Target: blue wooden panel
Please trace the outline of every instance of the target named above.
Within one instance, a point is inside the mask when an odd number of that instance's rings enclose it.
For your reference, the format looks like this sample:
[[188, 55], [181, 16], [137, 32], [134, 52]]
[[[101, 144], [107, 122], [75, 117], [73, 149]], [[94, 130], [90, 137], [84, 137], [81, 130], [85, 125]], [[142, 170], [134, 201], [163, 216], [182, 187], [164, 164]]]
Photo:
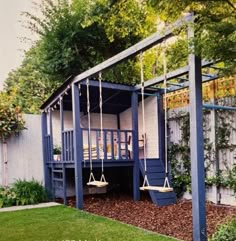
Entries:
[[150, 167], [152, 166], [147, 166], [147, 173], [163, 173], [164, 171], [164, 170], [163, 166], [156, 166]]
[[165, 178], [165, 174], [162, 170], [162, 172], [154, 172], [156, 173], [152, 172], [153, 173], [147, 172], [149, 179], [156, 179]]
[[164, 199], [172, 199], [170, 198], [175, 199], [176, 199], [176, 194], [173, 192], [156, 192], [155, 194], [157, 199], [159, 200]]
[[111, 145], [111, 159], [115, 159], [114, 148], [114, 134], [112, 130], [111, 132], [110, 138], [111, 140], [110, 139]]
[[125, 158], [128, 159], [128, 138], [127, 134], [129, 133], [125, 132], [124, 135], [125, 133]]
[[64, 205], [68, 204], [67, 203], [67, 187], [66, 183], [67, 185], [66, 180], [66, 172], [65, 165], [63, 165], [63, 170], [62, 168], [63, 174], [63, 197]]
[[149, 183], [149, 185], [154, 186], [161, 186], [161, 188], [164, 184], [164, 179], [148, 179]]
[[74, 154], [73, 147], [74, 149], [73, 138], [73, 131], [70, 131], [70, 140], [71, 146], [70, 147], [71, 157], [71, 161], [74, 161]]
[[104, 156], [104, 160], [107, 160], [107, 131], [105, 131], [107, 130], [103, 131], [103, 136], [100, 138], [103, 138], [103, 148]]
[[96, 132], [96, 149], [97, 159], [99, 159], [99, 154], [100, 156], [99, 152], [100, 154], [99, 145], [99, 133], [97, 129]]
[[155, 203], [157, 206], [166, 206], [171, 205], [177, 203], [175, 202], [177, 201], [172, 198], [168, 199], [162, 199], [158, 200], [158, 198]]
[[117, 130], [117, 136], [118, 150], [118, 159], [121, 159], [121, 139], [120, 130]]
[[[151, 168], [149, 169], [157, 167], [163, 170], [164, 169], [164, 165], [163, 164], [159, 159], [153, 160], [147, 159], [147, 168]], [[144, 161], [142, 160], [140, 160], [140, 162], [144, 167]]]

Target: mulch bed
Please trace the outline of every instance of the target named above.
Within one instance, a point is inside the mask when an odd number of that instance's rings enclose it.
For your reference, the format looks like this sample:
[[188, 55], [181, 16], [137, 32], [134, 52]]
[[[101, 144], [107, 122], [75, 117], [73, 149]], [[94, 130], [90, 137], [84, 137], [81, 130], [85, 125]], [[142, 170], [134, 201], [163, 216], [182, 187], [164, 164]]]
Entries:
[[[151, 202], [148, 196], [143, 196], [139, 202], [134, 202], [131, 196], [124, 194], [120, 195], [116, 193], [108, 193], [110, 194], [94, 195], [85, 196], [84, 205], [84, 210], [98, 215], [103, 216], [129, 224], [145, 229], [184, 240], [188, 241], [192, 240], [192, 206], [191, 201], [184, 200], [180, 200], [177, 204], [163, 207], [158, 207]], [[207, 230], [208, 236], [211, 236], [216, 230], [217, 225], [226, 221], [226, 220], [236, 216], [236, 207], [231, 207], [207, 203], [206, 207], [207, 213]], [[70, 199], [67, 204], [74, 207], [75, 203], [74, 199]]]

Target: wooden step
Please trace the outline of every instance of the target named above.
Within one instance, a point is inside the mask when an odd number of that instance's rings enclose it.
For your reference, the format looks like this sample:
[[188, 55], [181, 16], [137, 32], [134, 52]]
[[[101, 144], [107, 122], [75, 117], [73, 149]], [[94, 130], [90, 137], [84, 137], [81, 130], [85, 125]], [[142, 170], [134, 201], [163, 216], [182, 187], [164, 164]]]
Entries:
[[[165, 170], [163, 164], [163, 162], [159, 159], [147, 159], [147, 172], [146, 172], [149, 183], [149, 185], [154, 186], [163, 186], [165, 178]], [[176, 196], [175, 192], [172, 191], [163, 193], [158, 191], [148, 190], [149, 193], [153, 203], [159, 206], [163, 206], [170, 205], [176, 203]], [[144, 168], [144, 161], [140, 159], [140, 170], [144, 178], [145, 171]]]

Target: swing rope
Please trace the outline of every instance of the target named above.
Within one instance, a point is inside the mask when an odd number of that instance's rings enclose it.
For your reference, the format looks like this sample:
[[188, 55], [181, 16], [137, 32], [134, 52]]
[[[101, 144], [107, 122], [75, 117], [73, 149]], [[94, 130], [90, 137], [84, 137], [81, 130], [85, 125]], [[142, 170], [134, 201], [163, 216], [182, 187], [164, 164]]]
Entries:
[[149, 182], [147, 176], [147, 168], [146, 151], [146, 140], [145, 136], [146, 130], [145, 117], [145, 113], [144, 96], [144, 79], [143, 62], [143, 52], [141, 52], [140, 55], [140, 65], [141, 83], [141, 94], [142, 112], [142, 130], [144, 137], [144, 141], [143, 139], [144, 145], [143, 149], [144, 161], [144, 179], [142, 187], [149, 186]]
[[92, 154], [91, 147], [91, 123], [90, 106], [90, 96], [89, 92], [90, 94], [89, 87], [89, 79], [88, 77], [86, 81], [87, 93], [87, 106], [88, 122], [88, 137], [89, 153], [90, 170], [89, 183], [95, 181], [95, 178], [93, 172]]
[[108, 181], [107, 183], [105, 178], [104, 171], [104, 145], [103, 138], [102, 138], [104, 134], [103, 127], [103, 112], [102, 107], [103, 103], [102, 98], [102, 82], [101, 71], [99, 74], [99, 96], [100, 116], [100, 123], [101, 143], [101, 148], [103, 152], [101, 158], [101, 166], [102, 172], [101, 176], [100, 181], [96, 181], [96, 180], [93, 173], [92, 154], [91, 145], [91, 122], [90, 109], [89, 90], [89, 80], [88, 78], [86, 82], [87, 86], [87, 103], [88, 121], [88, 136], [89, 150], [90, 170], [90, 174], [89, 181], [86, 185], [100, 187], [104, 187], [108, 185]]
[[99, 74], [99, 99], [100, 115], [100, 127], [101, 143], [101, 148], [103, 152], [103, 155], [101, 155], [101, 173], [102, 171], [100, 181], [102, 182], [106, 182], [105, 176], [104, 173], [104, 143], [103, 139], [104, 135], [103, 126], [103, 107], [102, 90], [102, 75], [100, 71]]
[[164, 80], [164, 110], [165, 108], [164, 115], [164, 119], [165, 127], [164, 125], [165, 137], [165, 178], [163, 187], [166, 188], [170, 188], [169, 180], [168, 175], [168, 147], [167, 149], [168, 141], [168, 128], [167, 103], [167, 68], [166, 51], [166, 46], [164, 42], [163, 60], [163, 64]]
[[[147, 175], [147, 168], [146, 147], [146, 140], [144, 137], [144, 178], [142, 187], [140, 187], [140, 190], [146, 191], [144, 190], [154, 191], [165, 192], [169, 192], [173, 191], [173, 188], [171, 188], [169, 183], [168, 176], [168, 160], [167, 156], [168, 152], [167, 147], [167, 104], [166, 99], [167, 87], [167, 75], [166, 77], [167, 71], [167, 67], [165, 53], [164, 51], [164, 62], [163, 60], [164, 71], [165, 97], [165, 178], [163, 187], [157, 186], [153, 186], [149, 185], [149, 183]], [[141, 98], [142, 106], [142, 116], [143, 126], [142, 130], [145, 135], [146, 132], [145, 119], [145, 115], [144, 94], [144, 81], [143, 60], [143, 54], [141, 51], [140, 56], [140, 64], [141, 84], [141, 94], [142, 100]]]

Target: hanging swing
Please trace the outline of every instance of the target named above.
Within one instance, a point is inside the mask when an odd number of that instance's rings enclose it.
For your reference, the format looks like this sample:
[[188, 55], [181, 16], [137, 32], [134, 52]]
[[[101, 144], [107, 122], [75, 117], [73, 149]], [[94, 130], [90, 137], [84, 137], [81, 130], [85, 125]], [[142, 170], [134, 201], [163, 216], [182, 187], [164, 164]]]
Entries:
[[[91, 149], [91, 126], [90, 109], [89, 90], [89, 80], [88, 78], [86, 82], [87, 88], [87, 102], [88, 122], [88, 137], [89, 151], [90, 171], [89, 181], [87, 183], [88, 186], [103, 187], [107, 186], [110, 183], [106, 182], [106, 181], [104, 173], [104, 156], [103, 154], [101, 159], [102, 167], [101, 165], [102, 172], [101, 177], [99, 181], [95, 179], [93, 172], [92, 156]], [[101, 80], [102, 82], [101, 73], [99, 73], [99, 96], [100, 116], [100, 124], [101, 142], [101, 148], [104, 152], [104, 145], [102, 135], [103, 137], [103, 122], [102, 103], [102, 85]]]
[[[166, 75], [167, 71], [165, 53], [164, 51], [164, 59], [163, 63], [164, 69], [164, 81], [165, 89], [164, 94], [165, 102], [165, 176], [164, 185], [162, 186], [154, 186], [150, 185], [148, 180], [147, 173], [147, 168], [146, 147], [146, 141], [144, 138], [144, 152], [143, 150], [144, 158], [144, 179], [143, 184], [140, 188], [140, 190], [145, 191], [151, 191], [168, 192], [172, 192], [173, 190], [174, 189], [170, 187], [168, 176], [168, 172], [167, 143], [167, 104], [166, 99], [167, 87], [167, 80]], [[141, 94], [142, 100], [141, 98], [142, 111], [143, 133], [146, 133], [145, 118], [144, 94], [144, 82], [143, 61], [143, 53], [141, 52], [140, 56], [140, 60], [141, 80]]]

